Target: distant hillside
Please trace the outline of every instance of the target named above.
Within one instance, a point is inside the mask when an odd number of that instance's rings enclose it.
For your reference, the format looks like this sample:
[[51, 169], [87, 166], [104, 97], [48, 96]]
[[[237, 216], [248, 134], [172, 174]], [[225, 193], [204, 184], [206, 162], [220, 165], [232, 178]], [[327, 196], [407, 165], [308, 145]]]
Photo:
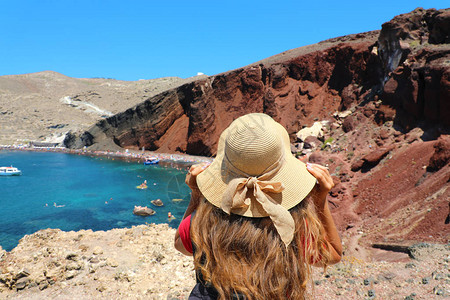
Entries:
[[166, 90], [199, 78], [197, 77], [186, 79], [171, 77], [148, 80], [132, 81], [120, 81], [112, 79], [91, 78], [87, 79], [70, 78], [62, 74], [50, 71], [20, 75], [0, 76], [0, 144], [11, 144], [34, 140], [55, 140], [62, 141], [68, 131], [86, 130], [100, 119], [111, 116], [136, 105], [153, 96]]

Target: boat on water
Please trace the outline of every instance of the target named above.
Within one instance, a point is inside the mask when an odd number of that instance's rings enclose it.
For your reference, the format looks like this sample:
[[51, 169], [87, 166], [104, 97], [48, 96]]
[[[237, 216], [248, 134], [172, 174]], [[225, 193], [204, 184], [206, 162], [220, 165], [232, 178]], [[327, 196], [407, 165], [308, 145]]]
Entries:
[[141, 184], [135, 187], [138, 189], [147, 189], [148, 185], [147, 187], [147, 180], [143, 180], [145, 181]]
[[22, 172], [17, 168], [11, 166], [9, 167], [0, 167], [0, 176], [17, 176], [22, 174]]
[[158, 157], [152, 156], [150, 157], [146, 157], [144, 161], [144, 165], [147, 165], [158, 164], [160, 160]]

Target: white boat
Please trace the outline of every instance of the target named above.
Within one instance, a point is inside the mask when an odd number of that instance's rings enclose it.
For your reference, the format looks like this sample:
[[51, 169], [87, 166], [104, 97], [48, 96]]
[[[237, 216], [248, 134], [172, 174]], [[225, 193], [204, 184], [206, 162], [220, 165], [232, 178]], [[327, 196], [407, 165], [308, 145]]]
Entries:
[[22, 172], [20, 170], [16, 168], [11, 166], [12, 167], [0, 167], [0, 176], [17, 176], [22, 174]]
[[152, 157], [147, 157], [145, 158], [144, 165], [147, 165], [158, 164], [160, 160], [158, 160], [160, 159], [154, 156], [150, 156]]

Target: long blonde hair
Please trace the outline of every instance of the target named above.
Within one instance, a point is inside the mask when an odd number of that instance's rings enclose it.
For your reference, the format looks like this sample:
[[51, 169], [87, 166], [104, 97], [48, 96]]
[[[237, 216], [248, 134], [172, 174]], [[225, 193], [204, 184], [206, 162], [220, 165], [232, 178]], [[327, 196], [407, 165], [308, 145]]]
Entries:
[[191, 238], [195, 248], [194, 259], [194, 265], [197, 272], [201, 272], [204, 281], [211, 284], [217, 290], [220, 299], [231, 299], [233, 295], [238, 293], [245, 296], [245, 299], [304, 299], [307, 282], [311, 279], [311, 263], [319, 263], [326, 266], [330, 259], [330, 254], [326, 250], [323, 227], [318, 218], [310, 195], [295, 207], [290, 210], [296, 225], [294, 239], [287, 249], [269, 218], [248, 218], [233, 214], [229, 215], [205, 200], [201, 201], [191, 225]]

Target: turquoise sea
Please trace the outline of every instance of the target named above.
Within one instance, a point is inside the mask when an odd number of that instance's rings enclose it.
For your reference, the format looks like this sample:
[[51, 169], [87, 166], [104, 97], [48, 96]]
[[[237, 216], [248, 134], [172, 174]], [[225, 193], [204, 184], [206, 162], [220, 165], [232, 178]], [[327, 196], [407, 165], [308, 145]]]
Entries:
[[[33, 233], [41, 229], [56, 228], [66, 231], [86, 229], [99, 230], [108, 230], [114, 228], [121, 228], [148, 223], [168, 223], [172, 227], [177, 227], [188, 204], [190, 189], [183, 183], [188, 165], [173, 164], [162, 162], [158, 165], [147, 166], [137, 162], [127, 162], [123, 160], [52, 152], [7, 151], [0, 149], [0, 166], [15, 166], [23, 172], [22, 176], [0, 176], [0, 245], [7, 251], [13, 249], [24, 235]], [[157, 214], [147, 217], [135, 216], [132, 212], [135, 205], [148, 206], [155, 210]], [[160, 198], [165, 205], [159, 207], [153, 206], [149, 201]], [[147, 179], [148, 187], [145, 191], [135, 187]], [[168, 212], [175, 216], [176, 220], [168, 221]]]

